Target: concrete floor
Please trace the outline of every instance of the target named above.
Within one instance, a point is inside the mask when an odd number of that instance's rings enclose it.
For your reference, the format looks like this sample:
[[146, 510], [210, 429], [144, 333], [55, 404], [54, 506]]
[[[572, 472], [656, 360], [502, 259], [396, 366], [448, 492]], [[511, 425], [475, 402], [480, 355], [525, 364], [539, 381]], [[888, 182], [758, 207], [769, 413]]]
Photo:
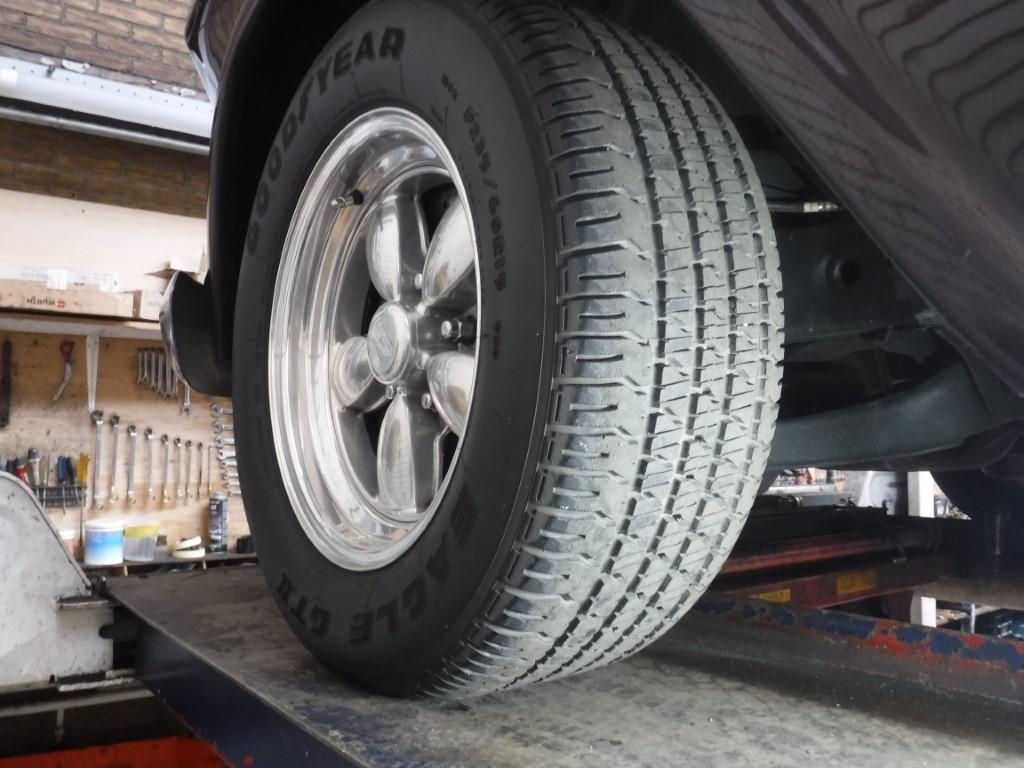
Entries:
[[[1024, 766], [1024, 715], [1019, 708], [947, 696], [917, 685], [824, 668], [814, 664], [781, 666], [731, 658], [709, 638], [694, 637], [684, 623], [647, 651], [624, 662], [572, 678], [466, 702], [395, 700], [360, 691], [329, 673], [301, 648], [279, 617], [255, 568], [232, 568], [220, 573], [214, 590], [208, 572], [111, 581], [114, 594], [203, 659], [358, 766], [488, 766], [514, 768], [529, 766], [586, 766], [596, 768], [630, 766], [724, 768], [783, 766]], [[172, 671], [161, 669], [152, 682], [160, 692]], [[252, 745], [260, 734], [246, 733], [242, 736]], [[231, 734], [209, 734], [226, 744]]]

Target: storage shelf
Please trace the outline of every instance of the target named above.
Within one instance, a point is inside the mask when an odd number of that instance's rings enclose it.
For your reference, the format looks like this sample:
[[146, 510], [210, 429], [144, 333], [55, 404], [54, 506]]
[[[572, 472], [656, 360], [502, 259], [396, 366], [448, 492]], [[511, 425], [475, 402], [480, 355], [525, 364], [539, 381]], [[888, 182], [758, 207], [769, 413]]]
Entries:
[[50, 334], [64, 336], [86, 336], [93, 335], [110, 338], [125, 338], [145, 340], [161, 340], [160, 323], [151, 321], [122, 320], [59, 314], [0, 311], [0, 332], [16, 332]]

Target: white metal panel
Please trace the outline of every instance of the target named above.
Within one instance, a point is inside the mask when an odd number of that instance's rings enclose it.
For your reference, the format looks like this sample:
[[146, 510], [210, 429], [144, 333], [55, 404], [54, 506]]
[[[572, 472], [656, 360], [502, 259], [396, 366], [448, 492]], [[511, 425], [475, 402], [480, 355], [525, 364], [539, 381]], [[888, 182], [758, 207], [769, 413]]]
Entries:
[[108, 671], [112, 664], [112, 643], [99, 637], [100, 626], [111, 622], [111, 611], [107, 609], [62, 611], [57, 608], [61, 597], [84, 596], [90, 593], [89, 582], [69, 553], [33, 494], [20, 480], [0, 471], [0, 689], [48, 682], [53, 677]]

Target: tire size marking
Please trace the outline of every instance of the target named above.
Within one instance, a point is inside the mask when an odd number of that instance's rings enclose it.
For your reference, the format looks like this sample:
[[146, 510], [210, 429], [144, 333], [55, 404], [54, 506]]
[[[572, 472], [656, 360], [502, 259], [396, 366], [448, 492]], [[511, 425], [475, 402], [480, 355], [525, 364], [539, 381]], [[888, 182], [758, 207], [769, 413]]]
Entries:
[[476, 154], [477, 164], [480, 171], [484, 175], [482, 180], [484, 185], [493, 191], [487, 201], [489, 216], [489, 229], [491, 238], [494, 275], [493, 282], [496, 291], [500, 292], [504, 290], [507, 284], [506, 266], [507, 267], [505, 238], [503, 232], [503, 222], [500, 214], [501, 202], [499, 185], [493, 178], [486, 176], [492, 164], [485, 137], [480, 124], [478, 112], [471, 106], [467, 106], [463, 114], [463, 120], [467, 127]]
[[354, 614], [349, 626], [349, 643], [354, 646], [364, 645], [372, 640], [375, 631], [383, 631], [390, 635], [396, 634], [405, 621], [414, 621], [424, 614], [427, 605], [428, 587], [427, 574], [439, 587], [447, 581], [449, 574], [449, 566], [447, 534], [443, 534], [436, 552], [426, 561], [426, 573], [417, 575], [394, 597], [372, 610]]

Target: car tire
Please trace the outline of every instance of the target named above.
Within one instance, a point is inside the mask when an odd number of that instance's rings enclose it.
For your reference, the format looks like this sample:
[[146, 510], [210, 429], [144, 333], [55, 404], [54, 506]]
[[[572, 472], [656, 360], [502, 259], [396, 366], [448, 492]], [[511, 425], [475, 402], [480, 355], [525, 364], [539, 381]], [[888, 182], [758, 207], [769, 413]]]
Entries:
[[[734, 126], [705, 86], [667, 51], [609, 21], [570, 6], [541, 2], [443, 2], [439, 0], [381, 0], [362, 7], [326, 46], [298, 88], [269, 155], [250, 222], [235, 318], [233, 389], [240, 478], [246, 510], [268, 584], [291, 628], [317, 657], [346, 676], [388, 693], [463, 696], [491, 692], [603, 665], [641, 649], [672, 626], [709, 586], [738, 536], [763, 475], [774, 429], [780, 388], [783, 311], [778, 257], [767, 206], [752, 163]], [[332, 139], [361, 116], [378, 108], [399, 108], [422, 118], [446, 143], [465, 188], [479, 259], [478, 368], [461, 448], [433, 517], [405, 553], [382, 566], [359, 570], [332, 563], [299, 524], [279, 460], [268, 371], [278, 364], [268, 352], [276, 282], [294, 212], [313, 169]]]

